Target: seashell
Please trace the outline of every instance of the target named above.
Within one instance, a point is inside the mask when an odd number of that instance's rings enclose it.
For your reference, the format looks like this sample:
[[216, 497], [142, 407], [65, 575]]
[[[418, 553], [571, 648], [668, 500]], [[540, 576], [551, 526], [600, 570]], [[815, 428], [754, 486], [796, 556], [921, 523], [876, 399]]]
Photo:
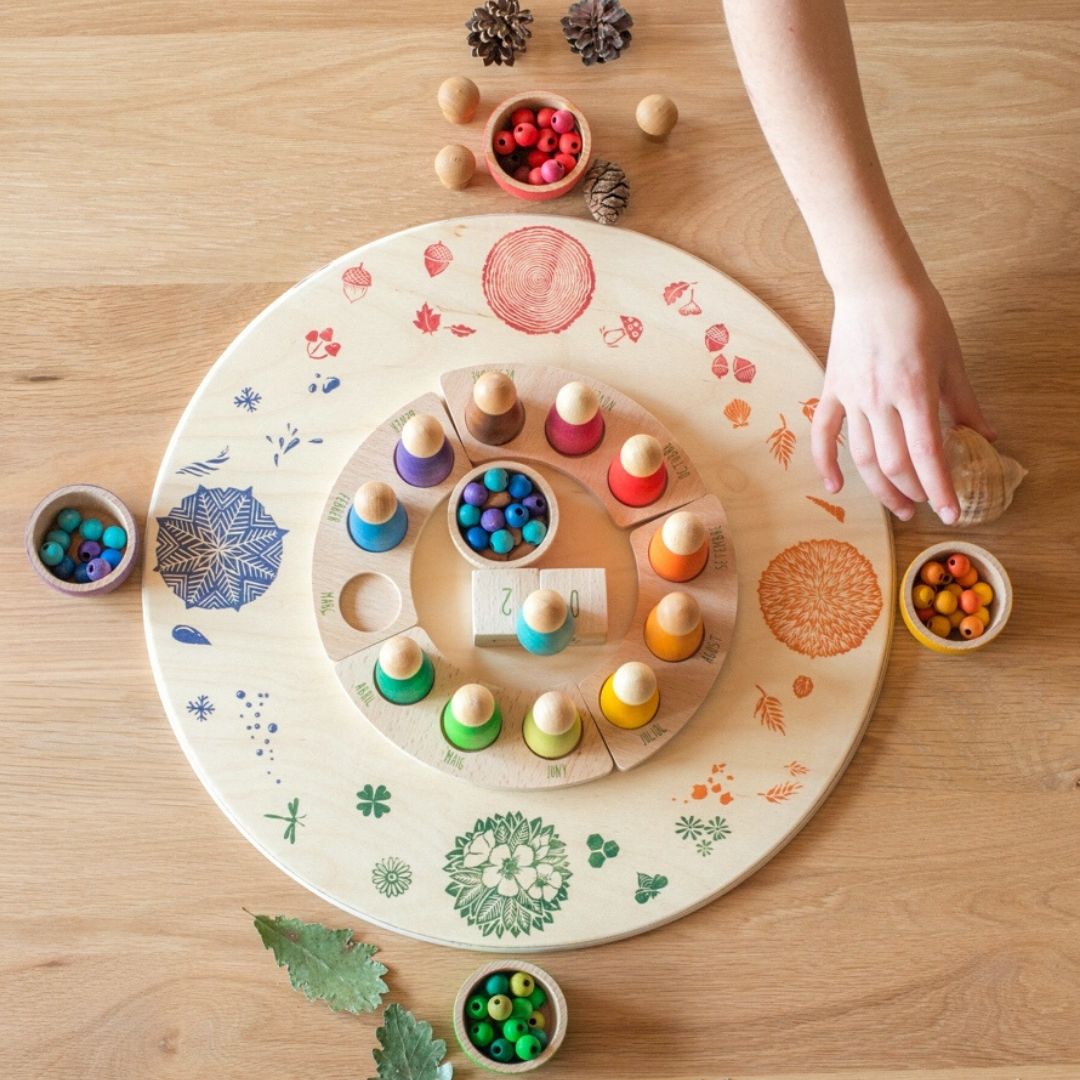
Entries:
[[731, 400], [723, 410], [725, 416], [732, 424], [733, 428], [739, 428], [748, 426], [748, 421], [751, 411], [750, 405], [746, 401], [736, 398]]
[[962, 527], [996, 521], [1011, 504], [1015, 490], [1027, 474], [1027, 470], [1011, 457], [1002, 455], [981, 435], [969, 427], [957, 426], [946, 432], [943, 443], [944, 455], [959, 499], [960, 513], [957, 525]]

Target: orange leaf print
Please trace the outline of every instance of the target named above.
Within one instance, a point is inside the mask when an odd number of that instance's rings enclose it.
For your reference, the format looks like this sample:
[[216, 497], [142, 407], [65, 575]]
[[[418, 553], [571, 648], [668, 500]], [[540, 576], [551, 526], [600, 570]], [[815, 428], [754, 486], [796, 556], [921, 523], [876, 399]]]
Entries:
[[726, 418], [732, 423], [732, 427], [736, 429], [748, 426], [748, 420], [751, 413], [751, 407], [746, 401], [736, 398], [729, 402], [723, 411]]
[[792, 777], [805, 775], [810, 771], [808, 767], [797, 761], [793, 761], [784, 766]]
[[841, 523], [845, 522], [846, 510], [842, 507], [828, 502], [815, 496], [807, 495], [807, 499], [824, 510], [835, 518]]
[[803, 414], [809, 422], [813, 422], [816, 409], [819, 403], [819, 398], [812, 397], [800, 403]]
[[416, 317], [413, 321], [413, 325], [426, 334], [434, 334], [439, 328], [441, 321], [441, 315], [433, 311], [426, 302], [422, 306], [416, 313]]
[[783, 802], [801, 790], [802, 786], [799, 782], [789, 781], [769, 788], [767, 792], [757, 793], [769, 802], [774, 804]]
[[754, 716], [759, 717], [762, 725], [773, 731], [777, 731], [782, 734], [786, 734], [783, 711], [780, 701], [775, 697], [769, 695], [760, 685], [756, 685], [761, 695], [755, 706]]
[[793, 682], [793, 691], [798, 699], [805, 698], [813, 691], [814, 685], [812, 680], [809, 676], [801, 675], [795, 678]]
[[771, 453], [783, 466], [785, 470], [788, 468], [796, 442], [796, 435], [788, 428], [784, 415], [780, 413], [781, 426], [772, 432], [768, 437], [767, 442]]

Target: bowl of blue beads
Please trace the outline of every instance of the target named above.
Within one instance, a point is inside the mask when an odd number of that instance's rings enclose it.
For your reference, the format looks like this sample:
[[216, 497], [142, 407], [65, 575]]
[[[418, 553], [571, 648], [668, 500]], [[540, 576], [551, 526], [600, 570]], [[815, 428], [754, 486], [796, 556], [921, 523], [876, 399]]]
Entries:
[[138, 544], [137, 524], [132, 514], [119, 498], [104, 488], [88, 484], [75, 484], [58, 489], [43, 499], [31, 515], [25, 533], [27, 555], [33, 568], [46, 583], [63, 593], [76, 596], [99, 595], [110, 592], [125, 581], [136, 563]]
[[477, 970], [464, 982], [455, 999], [453, 1021], [455, 1035], [463, 1052], [476, 1064], [492, 1072], [511, 1074], [533, 1071], [547, 1063], [557, 1051], [565, 1036], [568, 1018], [566, 999], [558, 985], [547, 972], [533, 964], [521, 961], [486, 964]]
[[536, 470], [515, 461], [498, 460], [475, 467], [461, 478], [451, 494], [448, 507], [450, 536], [459, 553], [474, 567], [491, 570], [492, 564], [505, 563], [519, 568], [535, 562], [550, 546], [556, 533], [559, 519], [557, 502], [549, 485]]

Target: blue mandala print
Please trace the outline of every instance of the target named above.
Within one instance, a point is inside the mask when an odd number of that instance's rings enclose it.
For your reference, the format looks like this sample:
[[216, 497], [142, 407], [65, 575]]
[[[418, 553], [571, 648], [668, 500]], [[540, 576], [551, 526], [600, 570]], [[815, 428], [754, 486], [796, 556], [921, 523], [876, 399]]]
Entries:
[[286, 530], [280, 529], [262, 504], [253, 496], [252, 489], [200, 487], [165, 517], [158, 518], [157, 571], [187, 608], [238, 609], [262, 595], [272, 584], [280, 568]]

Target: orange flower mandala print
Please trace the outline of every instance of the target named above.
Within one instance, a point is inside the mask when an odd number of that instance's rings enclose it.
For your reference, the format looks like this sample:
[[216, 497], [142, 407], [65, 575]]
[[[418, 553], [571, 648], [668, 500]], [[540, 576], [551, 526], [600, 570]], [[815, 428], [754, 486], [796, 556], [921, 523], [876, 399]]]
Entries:
[[758, 583], [759, 602], [764, 619], [775, 638], [794, 651], [808, 657], [826, 657], [840, 655], [860, 646], [882, 611], [882, 596], [877, 577], [869, 560], [849, 543], [832, 540], [807, 540], [785, 550], [769, 563]]
[[594, 267], [588, 251], [578, 240], [561, 230], [548, 226], [531, 226], [509, 233], [498, 240], [489, 251], [482, 272], [482, 285], [485, 298], [494, 314], [513, 329], [532, 335], [559, 333], [567, 328], [583, 314], [591, 302], [596, 283]]

